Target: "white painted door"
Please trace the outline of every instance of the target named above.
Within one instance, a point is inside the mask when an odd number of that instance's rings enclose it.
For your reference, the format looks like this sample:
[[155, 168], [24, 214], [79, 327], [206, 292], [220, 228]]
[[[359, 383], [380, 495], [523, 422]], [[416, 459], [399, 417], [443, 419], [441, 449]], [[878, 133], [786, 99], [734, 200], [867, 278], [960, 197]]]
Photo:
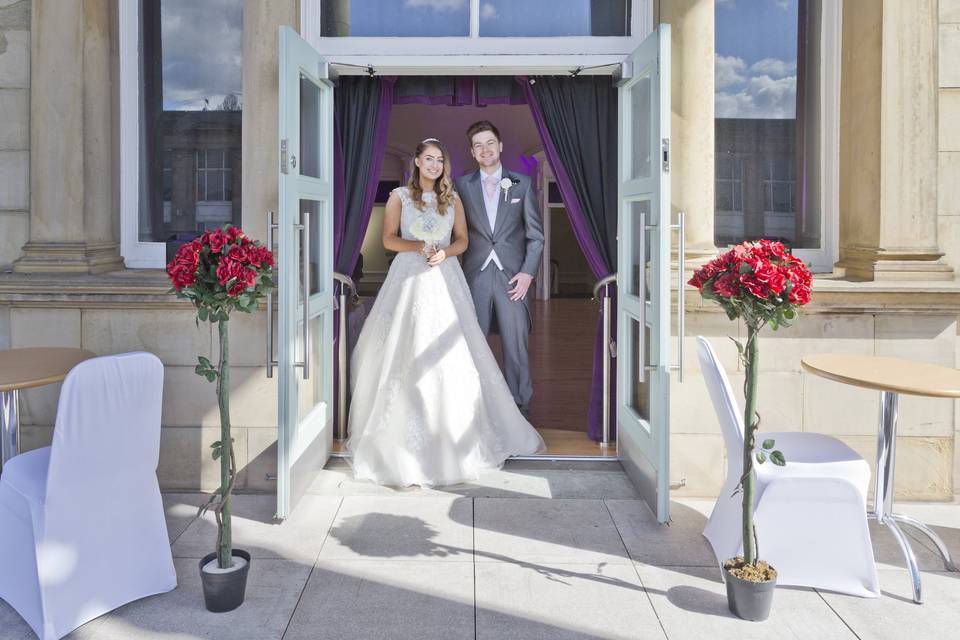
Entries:
[[617, 398], [618, 455], [623, 466], [661, 523], [669, 521], [669, 425], [670, 255], [671, 237], [669, 153], [671, 104], [670, 99], [670, 25], [659, 25], [625, 62], [623, 79], [619, 87], [619, 172], [617, 360], [618, 391]]
[[280, 161], [278, 217], [276, 231], [278, 242], [278, 433], [277, 518], [287, 517], [331, 455], [333, 426], [333, 276], [333, 85], [329, 82], [326, 62], [290, 27], [281, 27], [279, 34], [279, 119]]

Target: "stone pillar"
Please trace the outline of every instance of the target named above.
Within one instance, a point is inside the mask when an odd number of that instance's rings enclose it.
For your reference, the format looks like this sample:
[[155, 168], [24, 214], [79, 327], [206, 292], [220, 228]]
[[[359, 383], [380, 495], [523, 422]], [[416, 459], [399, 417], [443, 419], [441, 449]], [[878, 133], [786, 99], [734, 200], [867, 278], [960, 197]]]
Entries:
[[937, 75], [937, 0], [845, 0], [843, 7], [840, 146], [840, 260], [837, 266], [851, 280], [952, 280], [954, 271], [942, 262], [937, 237]]
[[278, 134], [278, 28], [287, 25], [299, 29], [299, 3], [295, 0], [246, 0], [244, 7], [243, 49], [242, 175], [242, 226], [250, 236], [266, 241], [266, 211], [277, 210], [278, 200], [279, 145]]
[[118, 209], [119, 199], [116, 138], [117, 106], [117, 0], [86, 0], [64, 3], [57, 0], [32, 0], [31, 91], [31, 208], [29, 240], [23, 247], [23, 256], [13, 264], [16, 272], [97, 273], [122, 268], [118, 242]]
[[713, 0], [659, 0], [656, 22], [671, 24], [672, 33], [671, 64], [672, 119], [671, 124], [671, 169], [672, 207], [674, 211], [684, 211], [686, 215], [686, 253], [689, 265], [694, 266], [715, 254], [714, 233], [715, 126], [714, 121], [715, 10]]

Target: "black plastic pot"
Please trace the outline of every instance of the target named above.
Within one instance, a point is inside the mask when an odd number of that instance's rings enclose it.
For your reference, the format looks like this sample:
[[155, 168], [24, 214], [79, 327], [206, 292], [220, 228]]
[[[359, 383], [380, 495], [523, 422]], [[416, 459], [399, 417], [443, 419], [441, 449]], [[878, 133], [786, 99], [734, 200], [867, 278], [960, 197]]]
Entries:
[[207, 610], [213, 612], [225, 612], [233, 610], [240, 606], [244, 600], [247, 577], [251, 562], [250, 554], [245, 551], [233, 548], [232, 556], [242, 558], [246, 560], [242, 567], [235, 567], [221, 573], [211, 573], [203, 570], [205, 565], [217, 557], [217, 553], [211, 553], [201, 559], [199, 565], [205, 603]]
[[762, 621], [767, 619], [771, 610], [774, 592], [776, 584], [776, 579], [765, 582], [755, 582], [741, 579], [732, 574], [724, 568], [728, 603], [731, 612], [742, 619], [753, 621]]

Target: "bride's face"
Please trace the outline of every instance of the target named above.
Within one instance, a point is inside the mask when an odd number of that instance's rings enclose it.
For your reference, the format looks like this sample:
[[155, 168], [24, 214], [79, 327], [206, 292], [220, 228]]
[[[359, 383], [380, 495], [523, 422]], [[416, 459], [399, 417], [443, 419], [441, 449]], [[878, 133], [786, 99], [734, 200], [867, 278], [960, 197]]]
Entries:
[[482, 168], [495, 169], [500, 162], [500, 155], [502, 151], [502, 144], [493, 132], [489, 131], [481, 131], [473, 136], [471, 143], [471, 153], [473, 157]]
[[439, 148], [432, 146], [427, 146], [416, 160], [416, 164], [419, 168], [422, 176], [432, 180], [439, 180], [443, 174], [444, 166], [444, 160], [442, 152]]

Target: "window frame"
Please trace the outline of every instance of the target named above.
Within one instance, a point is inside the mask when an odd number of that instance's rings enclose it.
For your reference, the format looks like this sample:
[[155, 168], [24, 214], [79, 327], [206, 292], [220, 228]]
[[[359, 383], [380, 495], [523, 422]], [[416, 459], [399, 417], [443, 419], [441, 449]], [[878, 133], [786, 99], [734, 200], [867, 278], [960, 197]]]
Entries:
[[377, 37], [359, 36], [321, 37], [321, 0], [301, 0], [301, 35], [321, 55], [330, 61], [331, 67], [337, 74], [348, 75], [364, 74], [370, 65], [381, 75], [426, 74], [467, 75], [480, 73], [498, 75], [565, 73], [578, 67], [610, 66], [597, 72], [608, 75], [618, 70], [623, 61], [653, 29], [653, 0], [631, 0], [630, 36], [579, 36], [501, 37], [479, 35], [480, 0], [470, 0], [470, 36], [418, 37]]
[[[839, 259], [839, 163], [840, 141], [840, 81], [842, 38], [842, 14], [843, 0], [830, 1], [826, 0], [822, 3], [823, 11], [821, 28], [821, 95], [819, 108], [821, 113], [820, 156], [817, 169], [820, 174], [821, 247], [814, 249], [797, 248], [791, 253], [807, 263], [810, 269], [817, 273], [830, 273]], [[718, 213], [714, 195], [714, 223]], [[714, 181], [718, 180], [714, 169]]]
[[[120, 163], [119, 170], [120, 192], [120, 225], [121, 253], [126, 269], [153, 269], [166, 267], [166, 242], [140, 241], [139, 234], [140, 163], [140, 59], [142, 55], [140, 36], [140, 25], [141, 13], [139, 0], [125, 0], [119, 3], [118, 12], [119, 46]], [[194, 190], [196, 190], [198, 177], [195, 160]], [[233, 167], [228, 167], [226, 175], [232, 175]], [[164, 201], [163, 206], [168, 207], [170, 201]], [[226, 177], [224, 177], [224, 192], [226, 192]], [[208, 201], [216, 204], [228, 201]], [[225, 156], [224, 165], [230, 161]]]
[[164, 268], [166, 261], [166, 244], [161, 242], [144, 242], [139, 239], [139, 222], [140, 170], [139, 137], [140, 122], [139, 107], [140, 98], [139, 65], [141, 53], [139, 32], [140, 12], [140, 3], [136, 1], [119, 2], [119, 33], [120, 155], [120, 204], [121, 254], [127, 268]]

